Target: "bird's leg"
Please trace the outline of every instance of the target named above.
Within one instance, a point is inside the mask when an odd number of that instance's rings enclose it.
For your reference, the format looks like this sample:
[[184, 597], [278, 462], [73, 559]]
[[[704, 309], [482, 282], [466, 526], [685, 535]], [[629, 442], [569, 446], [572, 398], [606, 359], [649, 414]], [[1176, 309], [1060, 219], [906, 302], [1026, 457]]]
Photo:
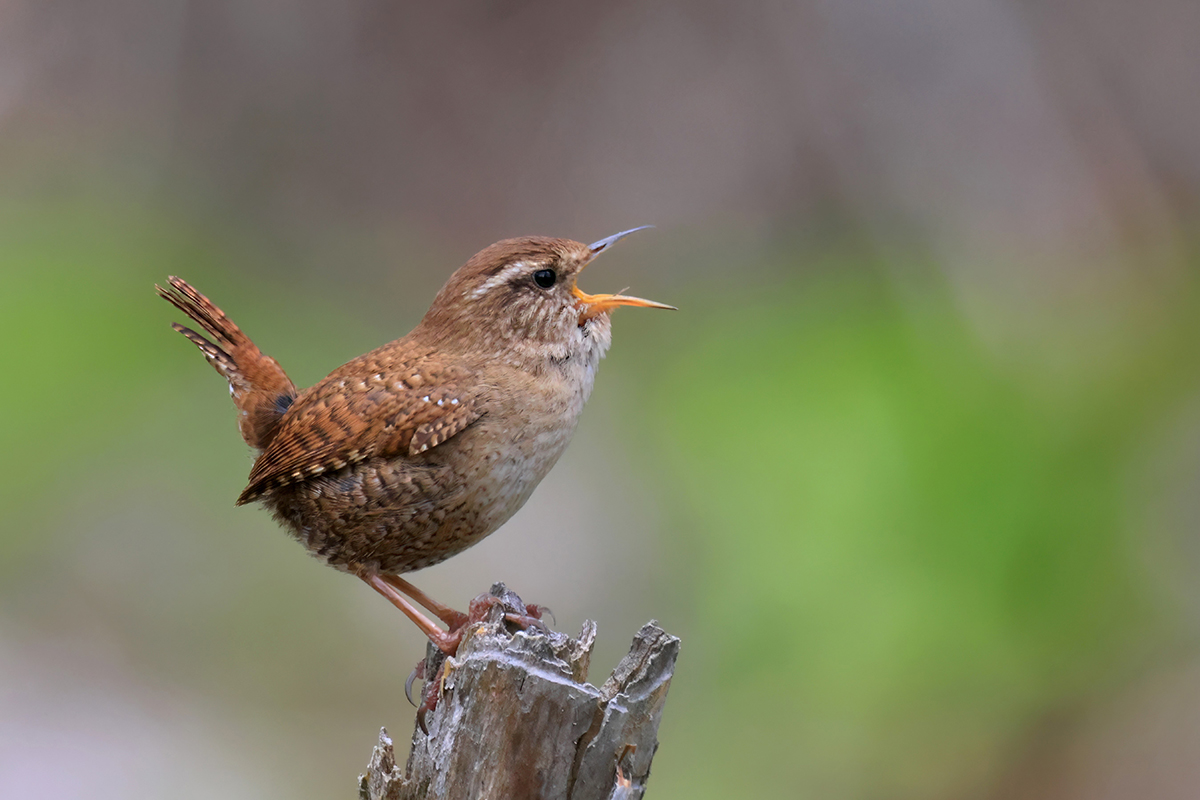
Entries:
[[[461, 639], [461, 630], [469, 623], [482, 621], [491, 607], [503, 603], [500, 599], [486, 593], [475, 598], [470, 605], [469, 613], [465, 614], [435, 600], [417, 587], [398, 575], [380, 574], [378, 578], [390, 585], [395, 590], [401, 592], [432, 613], [448, 626], [450, 635], [458, 634]], [[505, 615], [506, 619], [524, 629], [531, 627], [545, 628], [542, 618], [543, 613], [551, 613], [548, 608], [532, 604], [524, 605], [524, 613], [510, 612]]]
[[445, 632], [426, 616], [392, 585], [381, 576], [374, 574], [364, 574], [359, 577], [382, 595], [409, 617], [434, 644], [444, 653], [451, 656], [455, 654], [462, 638], [462, 626]]
[[407, 595], [445, 623], [452, 631], [463, 626], [468, 620], [468, 616], [450, 607], [440, 603], [409, 582], [397, 575], [383, 574], [378, 576], [397, 590]]

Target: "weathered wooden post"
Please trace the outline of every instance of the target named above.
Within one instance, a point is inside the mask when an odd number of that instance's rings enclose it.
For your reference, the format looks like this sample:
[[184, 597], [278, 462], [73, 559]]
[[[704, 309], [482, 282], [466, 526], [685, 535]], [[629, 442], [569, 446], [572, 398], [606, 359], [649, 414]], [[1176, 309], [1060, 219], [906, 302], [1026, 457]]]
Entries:
[[[406, 768], [396, 765], [392, 741], [384, 729], [360, 783], [361, 800], [629, 800], [642, 797], [657, 743], [657, 731], [681, 643], [651, 620], [635, 636], [632, 648], [600, 688], [585, 682], [597, 627], [589, 620], [575, 639], [561, 633], [534, 629], [512, 632], [504, 619], [505, 607], [495, 605], [484, 620], [467, 631], [456, 657], [447, 659], [431, 645], [424, 670], [430, 680], [443, 680], [443, 696], [426, 720], [429, 734], [416, 728]], [[512, 609], [523, 609], [519, 600], [500, 583], [490, 591]]]

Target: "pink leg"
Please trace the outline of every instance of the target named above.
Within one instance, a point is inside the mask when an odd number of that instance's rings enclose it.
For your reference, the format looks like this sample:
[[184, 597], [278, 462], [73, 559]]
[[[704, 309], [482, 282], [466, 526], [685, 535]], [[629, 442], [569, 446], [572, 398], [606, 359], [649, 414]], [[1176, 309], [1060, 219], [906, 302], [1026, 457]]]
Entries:
[[450, 631], [444, 631], [422, 613], [389, 582], [379, 575], [360, 575], [362, 579], [408, 616], [443, 653], [453, 656], [456, 652], [462, 636], [462, 626]]
[[383, 574], [378, 576], [397, 590], [401, 592], [432, 613], [452, 630], [465, 624], [468, 616], [435, 600], [414, 585], [397, 575]]

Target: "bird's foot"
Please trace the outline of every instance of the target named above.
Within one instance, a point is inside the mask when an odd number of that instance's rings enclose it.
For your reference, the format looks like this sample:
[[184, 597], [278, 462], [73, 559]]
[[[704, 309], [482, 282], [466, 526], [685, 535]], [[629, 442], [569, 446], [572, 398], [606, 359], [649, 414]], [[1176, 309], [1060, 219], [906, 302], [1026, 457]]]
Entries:
[[544, 632], [549, 630], [542, 620], [542, 614], [549, 611], [546, 607], [531, 604], [527, 605], [523, 603], [514, 595], [510, 593], [504, 598], [488, 593], [477, 596], [471, 601], [468, 613], [468, 624], [477, 623], [484, 620], [492, 608], [500, 605], [506, 609], [504, 619], [523, 630], [534, 628]]
[[[426, 718], [436, 708], [445, 688], [445, 682], [453, 667], [450, 657], [455, 656], [468, 626], [483, 623], [496, 606], [502, 607], [504, 621], [522, 630], [534, 629], [542, 631], [548, 630], [541, 617], [546, 614], [554, 615], [547, 607], [524, 603], [514, 594], [507, 592], [502, 596], [486, 593], [472, 599], [466, 614], [459, 612], [448, 630], [444, 631], [437, 628], [425, 631], [430, 640], [441, 652], [441, 662], [423, 660], [417, 664], [405, 682], [405, 696], [417, 709], [417, 721], [421, 730], [428, 736]], [[413, 701], [412, 687], [415, 680], [423, 681], [420, 705]], [[431, 667], [437, 671], [436, 677], [427, 680], [428, 671]], [[449, 623], [448, 614], [440, 614], [441, 618]]]

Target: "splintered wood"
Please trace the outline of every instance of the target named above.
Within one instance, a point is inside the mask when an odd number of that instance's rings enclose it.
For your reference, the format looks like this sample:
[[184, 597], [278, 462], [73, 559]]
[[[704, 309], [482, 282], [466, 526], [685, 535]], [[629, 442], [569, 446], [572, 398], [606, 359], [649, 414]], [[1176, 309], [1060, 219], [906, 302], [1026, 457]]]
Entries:
[[[656, 736], [681, 642], [650, 621], [635, 636], [631, 649], [600, 689], [585, 682], [596, 631], [595, 623], [587, 621], [576, 639], [556, 632], [533, 629], [511, 633], [504, 619], [505, 606], [494, 606], [484, 621], [467, 631], [456, 656], [447, 660], [431, 646], [424, 673], [443, 684], [443, 695], [427, 719], [428, 735], [416, 727], [407, 766], [396, 765], [392, 741], [384, 729], [360, 783], [361, 800], [526, 800], [634, 800], [642, 797], [658, 742]], [[500, 583], [490, 593], [503, 599], [509, 611], [525, 607]]]

